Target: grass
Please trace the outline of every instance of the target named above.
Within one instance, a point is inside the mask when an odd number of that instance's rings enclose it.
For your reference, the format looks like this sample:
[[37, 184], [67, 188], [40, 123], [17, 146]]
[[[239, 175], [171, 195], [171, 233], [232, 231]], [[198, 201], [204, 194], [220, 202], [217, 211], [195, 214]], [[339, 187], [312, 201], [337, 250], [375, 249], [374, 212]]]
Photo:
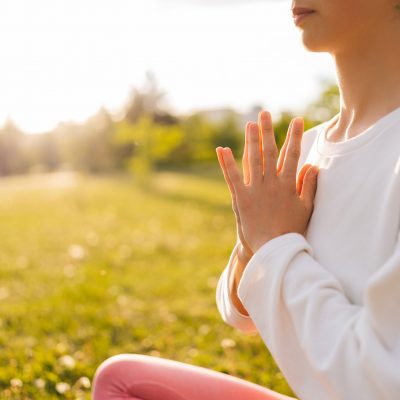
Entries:
[[228, 373], [286, 394], [293, 395], [258, 334], [245, 334], [225, 324], [220, 317], [215, 301], [216, 284], [236, 240], [235, 223], [229, 191], [217, 167], [186, 172], [172, 171], [157, 172], [149, 185], [140, 185], [128, 175], [93, 177], [68, 174], [3, 178], [0, 184], [0, 399], [90, 399], [90, 386], [96, 367], [109, 356], [120, 353], [137, 353], [160, 356]]

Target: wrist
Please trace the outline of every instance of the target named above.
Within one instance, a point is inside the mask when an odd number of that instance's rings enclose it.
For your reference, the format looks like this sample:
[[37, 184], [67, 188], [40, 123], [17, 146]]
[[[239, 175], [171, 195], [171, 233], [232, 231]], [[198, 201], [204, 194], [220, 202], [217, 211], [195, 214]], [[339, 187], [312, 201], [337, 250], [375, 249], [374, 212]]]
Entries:
[[253, 249], [254, 253], [255, 253], [265, 244], [271, 240], [281, 235], [282, 234], [275, 234], [277, 235], [272, 235], [267, 237], [262, 240], [261, 240], [254, 244]]
[[252, 257], [253, 255], [254, 254], [245, 249], [241, 242], [239, 242], [239, 244], [237, 248], [237, 255], [238, 263], [242, 265], [246, 265]]

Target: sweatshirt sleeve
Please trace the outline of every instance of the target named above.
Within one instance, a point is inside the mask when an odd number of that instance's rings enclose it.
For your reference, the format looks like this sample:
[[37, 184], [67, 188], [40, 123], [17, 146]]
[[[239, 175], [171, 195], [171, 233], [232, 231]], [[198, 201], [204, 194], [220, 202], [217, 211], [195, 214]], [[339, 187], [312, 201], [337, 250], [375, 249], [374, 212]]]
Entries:
[[239, 282], [238, 295], [264, 341], [295, 393], [302, 399], [322, 398], [326, 400], [349, 399], [395, 399], [400, 397], [400, 314], [398, 309], [400, 305], [400, 238], [399, 234], [393, 253], [369, 280], [363, 294], [363, 305], [352, 304], [347, 297], [339, 281], [313, 258], [313, 248], [303, 235], [292, 232], [274, 238], [263, 244], [251, 258]]
[[230, 294], [230, 289], [233, 282], [233, 275], [231, 272], [236, 260], [238, 243], [237, 242], [231, 253], [228, 263], [219, 278], [216, 291], [216, 302], [218, 310], [224, 322], [233, 327], [243, 332], [255, 332], [256, 328], [250, 316], [244, 315], [236, 308], [231, 299]]

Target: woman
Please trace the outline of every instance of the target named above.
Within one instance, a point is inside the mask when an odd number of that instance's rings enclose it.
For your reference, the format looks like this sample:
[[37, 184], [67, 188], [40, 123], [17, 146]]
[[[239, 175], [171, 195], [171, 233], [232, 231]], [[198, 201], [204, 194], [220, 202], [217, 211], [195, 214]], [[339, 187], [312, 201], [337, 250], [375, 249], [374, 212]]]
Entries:
[[[292, 120], [286, 140], [278, 157], [270, 113], [262, 111], [258, 123], [248, 123], [246, 127], [246, 143], [243, 156], [243, 179], [229, 148], [217, 148], [217, 155], [230, 192], [237, 223], [237, 242], [217, 286], [217, 305], [224, 321], [245, 332], [258, 331], [296, 395], [301, 399], [398, 399], [400, 392], [400, 314], [397, 309], [400, 298], [400, 0], [310, 0], [293, 3], [292, 7], [306, 7], [314, 11], [297, 22], [302, 34], [303, 43], [307, 50], [330, 52], [335, 63], [340, 91], [340, 112], [331, 119], [303, 133], [302, 118]], [[215, 371], [170, 360], [134, 354], [110, 357], [97, 369], [94, 381], [94, 399], [239, 399], [277, 399], [285, 397], [265, 388]]]

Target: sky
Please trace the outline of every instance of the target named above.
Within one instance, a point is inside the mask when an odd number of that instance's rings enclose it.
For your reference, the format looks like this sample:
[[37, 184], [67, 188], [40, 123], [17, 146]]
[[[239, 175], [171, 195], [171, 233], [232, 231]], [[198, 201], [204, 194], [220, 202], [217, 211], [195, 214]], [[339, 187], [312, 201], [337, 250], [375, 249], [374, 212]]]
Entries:
[[146, 71], [151, 71], [156, 79], [159, 89], [165, 93], [165, 104], [175, 113], [188, 113], [201, 109], [232, 107], [245, 113], [254, 105], [260, 105], [276, 116], [283, 109], [298, 112], [320, 95], [322, 81], [336, 82], [334, 66], [329, 53], [311, 53], [302, 46], [300, 29], [293, 24], [290, 8], [292, 0], [0, 0], [0, 125], [9, 117], [24, 131], [35, 133], [51, 129], [61, 121], [83, 121], [103, 106], [113, 113], [118, 113], [126, 102], [133, 87], [141, 87], [145, 81]]

